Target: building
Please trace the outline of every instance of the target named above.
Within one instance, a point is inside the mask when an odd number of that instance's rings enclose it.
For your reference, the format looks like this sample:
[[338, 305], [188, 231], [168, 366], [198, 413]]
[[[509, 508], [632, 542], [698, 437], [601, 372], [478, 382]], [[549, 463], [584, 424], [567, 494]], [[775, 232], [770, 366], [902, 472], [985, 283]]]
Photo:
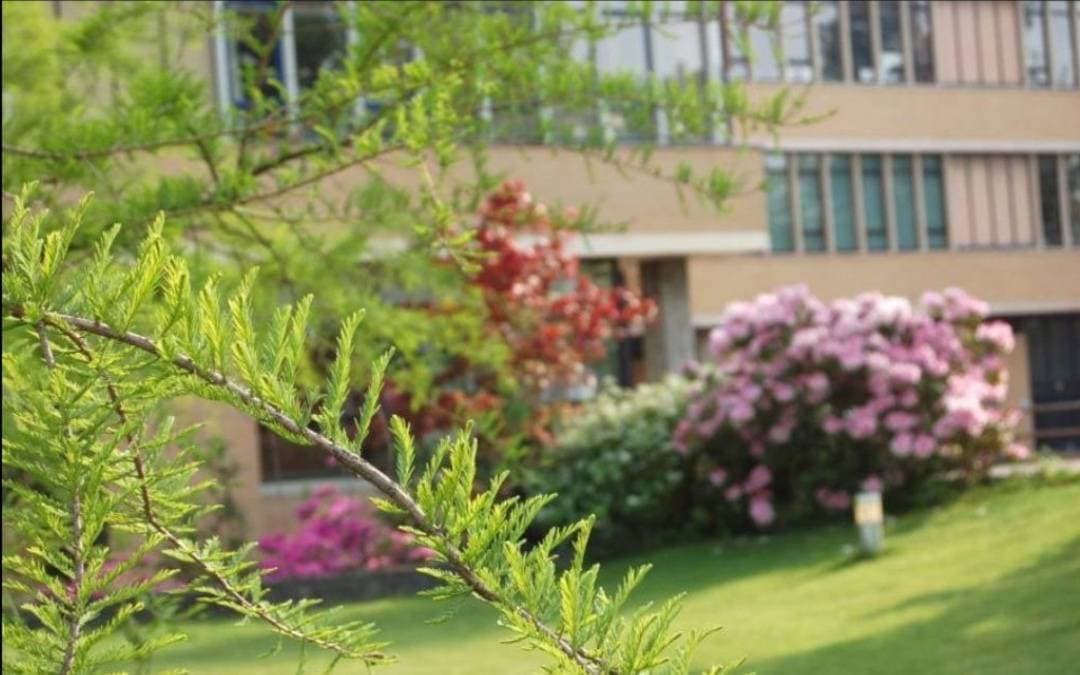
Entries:
[[[529, 145], [543, 140], [513, 137], [492, 152], [492, 167], [524, 179], [542, 201], [595, 204], [608, 220], [628, 223], [626, 231], [583, 238], [580, 254], [623, 275], [659, 301], [663, 315], [641, 340], [641, 366], [651, 378], [693, 357], [726, 303], [799, 281], [826, 299], [872, 290], [917, 299], [924, 291], [958, 285], [990, 302], [993, 314], [1013, 323], [1020, 339], [1011, 365], [1013, 401], [1027, 412], [1026, 431], [1037, 443], [1080, 448], [1080, 4], [1068, 1], [823, 1], [812, 15], [806, 2], [784, 2], [779, 36], [751, 28], [756, 59], [742, 55], [718, 18], [688, 19], [665, 28], [628, 29], [586, 51], [600, 69], [630, 69], [655, 78], [745, 79], [752, 98], [785, 86], [809, 84], [807, 112], [832, 114], [813, 124], [782, 129], [779, 139], [752, 136], [750, 153], [727, 144], [725, 128], [696, 144], [673, 146], [666, 137], [664, 119], [655, 120], [656, 161], [673, 167], [683, 161], [703, 170], [720, 163], [738, 168], [747, 184], [767, 187], [735, 198], [725, 214], [692, 202], [682, 205], [673, 191], [600, 165], [589, 170], [580, 157]], [[240, 471], [239, 502], [256, 534], [278, 524], [311, 483], [269, 468], [270, 457], [252, 423], [217, 417]], [[343, 46], [360, 39], [338, 24], [329, 2], [302, 2], [290, 7], [273, 61], [290, 96], [296, 96]], [[220, 32], [210, 41], [203, 63], [223, 113], [244, 103], [236, 85], [238, 64], [250, 55]], [[258, 14], [273, 2], [219, 2], [217, 7]], [[601, 116], [611, 133], [633, 135], [613, 112]], [[782, 63], [770, 51], [774, 37], [785, 45]], [[341, 175], [338, 184], [348, 184], [356, 175]]]

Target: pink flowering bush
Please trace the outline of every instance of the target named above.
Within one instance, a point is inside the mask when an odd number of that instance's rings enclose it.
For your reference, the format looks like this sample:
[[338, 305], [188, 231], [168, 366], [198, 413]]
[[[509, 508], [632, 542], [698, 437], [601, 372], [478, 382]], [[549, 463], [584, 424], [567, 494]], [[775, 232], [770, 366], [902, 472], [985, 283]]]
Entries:
[[377, 518], [372, 509], [365, 501], [339, 494], [331, 485], [318, 489], [296, 509], [299, 526], [292, 534], [280, 533], [265, 536], [257, 543], [263, 555], [261, 565], [269, 582], [290, 578], [305, 578], [331, 576], [354, 570], [377, 570], [430, 559], [431, 550], [415, 546], [411, 536], [393, 528]]
[[695, 463], [700, 483], [721, 518], [747, 519], [760, 529], [813, 514], [846, 511], [859, 489], [882, 489], [893, 496], [909, 491], [931, 477], [952, 471], [970, 480], [981, 477], [992, 462], [1007, 456], [1023, 458], [1028, 450], [1011, 442], [1018, 415], [1005, 407], [1007, 380], [1005, 358], [1015, 345], [1010, 325], [986, 321], [987, 305], [956, 288], [925, 294], [918, 309], [902, 298], [872, 293], [826, 303], [812, 296], [805, 286], [792, 286], [729, 306], [709, 338], [714, 365], [696, 368], [697, 388], [674, 432], [673, 447]]

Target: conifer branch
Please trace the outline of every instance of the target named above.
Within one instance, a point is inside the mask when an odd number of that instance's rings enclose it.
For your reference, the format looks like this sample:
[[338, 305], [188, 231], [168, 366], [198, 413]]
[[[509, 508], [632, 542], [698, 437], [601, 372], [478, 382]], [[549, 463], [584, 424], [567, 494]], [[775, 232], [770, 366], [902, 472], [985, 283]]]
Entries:
[[[187, 540], [170, 528], [157, 514], [150, 491], [147, 468], [142, 453], [134, 436], [129, 432], [125, 438], [138, 482], [141, 507], [146, 524], [196, 565], [222, 589], [229, 598], [243, 609], [245, 613], [262, 621], [271, 627], [275, 632], [303, 643], [308, 642], [318, 647], [346, 657], [354, 657], [358, 655], [355, 650], [339, 643], [308, 634], [298, 626], [289, 625], [262, 603], [254, 602], [244, 593], [209, 559]], [[49, 316], [39, 322], [39, 326], [47, 325], [56, 329], [67, 338], [91, 367], [95, 361], [94, 353], [85, 339], [65, 321], [61, 321]], [[115, 385], [107, 375], [101, 374], [111, 406], [123, 426], [128, 424], [128, 416]], [[365, 652], [361, 655], [365, 661], [373, 664], [385, 660], [385, 655], [380, 652]], [[43, 343], [47, 344], [43, 327], [40, 331]]]
[[[168, 359], [173, 366], [198, 378], [208, 384], [224, 389], [248, 406], [259, 410], [289, 432], [303, 437], [315, 446], [327, 453], [356, 476], [368, 481], [400, 508], [407, 512], [414, 525], [422, 531], [443, 541], [447, 560], [454, 571], [472, 590], [475, 595], [486, 602], [513, 611], [549, 640], [566, 656], [588, 673], [609, 673], [613, 672], [583, 648], [575, 646], [526, 609], [507, 600], [480, 578], [464, 560], [462, 553], [442, 529], [432, 522], [413, 498], [396, 482], [362, 457], [312, 429], [302, 426], [275, 406], [261, 399], [248, 388], [216, 370], [203, 367], [187, 356], [179, 355]], [[59, 313], [48, 313], [43, 321], [67, 333], [70, 328], [130, 346], [155, 356], [162, 357], [161, 349], [152, 339], [132, 332], [119, 331], [100, 321]], [[224, 578], [216, 578], [231, 596], [235, 592]], [[16, 307], [9, 310], [12, 318], [23, 318], [21, 308]], [[137, 469], [141, 482], [146, 480], [137, 460]], [[269, 621], [279, 632], [290, 633]], [[147, 520], [153, 518], [153, 511], [146, 511]], [[160, 527], [154, 519], [151, 523], [155, 528]], [[166, 529], [160, 532], [168, 538], [169, 534]], [[149, 508], [149, 503], [144, 500], [144, 508]], [[177, 540], [174, 545], [184, 542]]]

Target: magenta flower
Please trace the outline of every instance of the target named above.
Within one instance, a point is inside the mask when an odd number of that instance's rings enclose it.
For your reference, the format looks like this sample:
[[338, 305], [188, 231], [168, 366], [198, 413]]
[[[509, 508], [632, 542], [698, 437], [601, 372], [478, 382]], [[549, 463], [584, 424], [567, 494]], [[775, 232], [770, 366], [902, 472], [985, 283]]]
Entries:
[[749, 513], [752, 520], [758, 527], [766, 527], [774, 522], [776, 515], [775, 510], [770, 497], [765, 494], [757, 494], [751, 498], [749, 508]]

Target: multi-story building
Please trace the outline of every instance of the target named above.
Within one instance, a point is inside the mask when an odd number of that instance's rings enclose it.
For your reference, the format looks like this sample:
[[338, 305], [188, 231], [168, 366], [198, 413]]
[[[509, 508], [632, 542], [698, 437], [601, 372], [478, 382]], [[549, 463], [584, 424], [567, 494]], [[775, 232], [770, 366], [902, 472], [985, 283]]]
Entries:
[[[746, 80], [751, 99], [776, 92], [779, 87], [807, 87], [807, 113], [831, 113], [813, 124], [781, 128], [778, 138], [750, 135], [749, 151], [727, 142], [731, 130], [718, 128], [695, 144], [672, 145], [661, 118], [644, 130], [629, 129], [614, 111], [598, 111], [607, 132], [658, 144], [654, 161], [672, 168], [684, 161], [703, 171], [720, 164], [738, 170], [745, 184], [766, 187], [737, 196], [723, 213], [691, 201], [683, 205], [674, 191], [643, 176], [627, 176], [601, 164], [588, 167], [580, 156], [539, 147], [543, 139], [514, 136], [492, 150], [492, 167], [525, 180], [539, 200], [595, 205], [606, 220], [627, 223], [626, 230], [581, 239], [580, 253], [626, 278], [660, 301], [661, 318], [632, 349], [624, 349], [623, 369], [639, 365], [639, 376], [654, 377], [694, 357], [726, 304], [787, 284], [804, 283], [826, 300], [873, 290], [917, 300], [924, 291], [958, 285], [989, 302], [993, 314], [1014, 324], [1019, 340], [1011, 366], [1011, 397], [1027, 414], [1026, 431], [1035, 443], [1080, 448], [1080, 4], [1066, 1], [833, 1], [784, 3], [779, 32], [749, 29], [754, 58], [741, 53], [721, 17], [690, 18], [662, 27], [630, 28], [581, 51], [601, 70], [631, 70], [652, 78], [697, 78], [702, 81]], [[239, 501], [256, 533], [278, 522], [308, 485], [272, 447], [262, 446], [255, 425], [219, 417], [241, 473]], [[289, 97], [297, 96], [347, 43], [364, 38], [342, 28], [329, 2], [292, 3], [273, 58]], [[246, 51], [220, 31], [208, 47], [204, 62], [223, 114], [243, 102], [235, 82]], [[273, 6], [273, 2], [217, 2], [217, 7], [257, 13]], [[346, 174], [336, 179], [341, 186], [360, 178]], [[782, 60], [771, 47], [776, 38], [783, 44]]]

